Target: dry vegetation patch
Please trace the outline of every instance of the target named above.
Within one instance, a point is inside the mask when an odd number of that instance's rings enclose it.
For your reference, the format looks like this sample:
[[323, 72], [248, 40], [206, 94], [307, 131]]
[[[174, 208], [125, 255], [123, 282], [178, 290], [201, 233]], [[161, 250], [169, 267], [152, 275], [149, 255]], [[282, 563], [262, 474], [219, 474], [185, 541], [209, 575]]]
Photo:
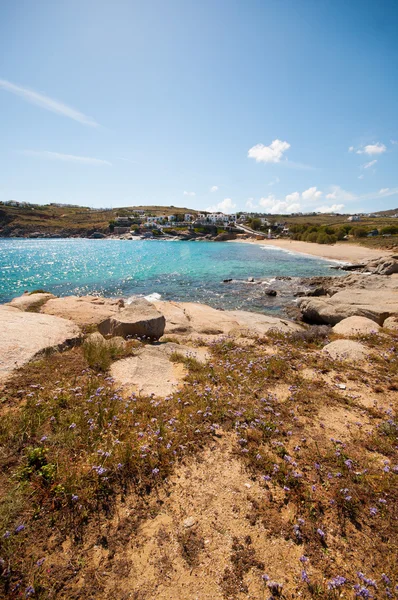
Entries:
[[[107, 373], [96, 370], [102, 366], [82, 347], [55, 354], [21, 369], [2, 393], [0, 432], [0, 482], [4, 491], [0, 504], [0, 564], [3, 595], [12, 598], [192, 598], [316, 598], [391, 597], [397, 584], [398, 494], [397, 420], [398, 338], [394, 333], [360, 340], [374, 351], [370, 360], [359, 365], [329, 359], [320, 351], [332, 334], [328, 329], [304, 335], [271, 334], [249, 345], [228, 337], [212, 345], [207, 365], [177, 353], [173, 358], [184, 363], [187, 373], [185, 387], [163, 399], [136, 395], [123, 396]], [[389, 401], [373, 402], [374, 395]], [[364, 400], [369, 389], [373, 401]]]

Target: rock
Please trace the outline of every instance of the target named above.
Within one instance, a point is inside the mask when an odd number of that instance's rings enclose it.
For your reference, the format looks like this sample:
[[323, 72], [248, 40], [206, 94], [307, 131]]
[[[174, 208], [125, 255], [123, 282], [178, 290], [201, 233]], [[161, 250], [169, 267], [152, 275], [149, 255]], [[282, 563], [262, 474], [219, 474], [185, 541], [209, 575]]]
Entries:
[[388, 259], [390, 260], [385, 260], [376, 267], [375, 273], [378, 274], [386, 276], [398, 273], [398, 261], [393, 259]]
[[380, 329], [380, 326], [372, 320], [365, 317], [357, 316], [353, 316], [342, 320], [337, 324], [333, 327], [333, 331], [338, 334], [349, 337], [359, 335], [367, 335], [371, 334], [378, 333]]
[[100, 232], [95, 232], [88, 238], [91, 239], [103, 239], [107, 237], [106, 235]]
[[277, 330], [283, 332], [290, 332], [303, 330], [301, 326], [286, 319], [282, 319], [262, 314], [243, 311], [220, 311], [203, 304], [154, 301], [153, 304], [166, 316], [166, 325], [165, 334], [198, 334], [202, 336], [212, 336], [233, 334], [237, 333], [244, 334], [248, 333], [263, 336], [271, 330]]
[[277, 296], [277, 291], [272, 289], [268, 289], [270, 290], [266, 290], [265, 293], [268, 296], [273, 297]]
[[233, 281], [233, 279], [231, 278], [227, 278], [229, 279], [225, 279], [224, 278], [223, 283], [229, 283]]
[[345, 360], [353, 362], [357, 361], [361, 361], [367, 358], [370, 353], [369, 349], [364, 345], [352, 340], [337, 340], [326, 345], [322, 350], [325, 353], [329, 355], [332, 359], [339, 360]]
[[46, 350], [55, 348], [60, 349], [65, 346], [75, 343], [80, 338], [80, 329], [74, 324], [65, 319], [38, 313], [24, 312], [14, 307], [1, 304], [0, 309], [0, 326], [2, 334], [0, 338], [0, 381], [4, 381], [11, 375], [13, 371], [31, 360]]
[[49, 300], [55, 298], [54, 294], [43, 292], [45, 293], [26, 293], [19, 297], [13, 299], [8, 305], [17, 308], [22, 311], [33, 312], [38, 312], [41, 307]]
[[324, 323], [334, 325], [347, 317], [356, 316], [361, 316], [366, 317], [374, 321], [380, 325], [383, 325], [384, 320], [390, 316], [398, 315], [398, 295], [395, 290], [381, 289], [382, 290], [356, 289], [349, 289], [338, 292], [329, 298], [304, 298], [299, 301], [299, 306], [305, 320], [311, 323]]
[[124, 300], [89, 296], [82, 297], [72, 296], [50, 300], [42, 307], [41, 312], [47, 314], [57, 316], [68, 319], [83, 327], [97, 325], [108, 318], [119, 313], [124, 304]]
[[111, 367], [111, 375], [115, 380], [126, 392], [147, 395], [153, 394], [158, 397], [165, 397], [171, 394], [180, 387], [187, 372], [183, 363], [170, 360], [176, 352], [185, 356], [191, 356], [202, 363], [209, 356], [204, 348], [193, 348], [172, 343], [166, 343], [152, 346], [146, 344], [136, 355], [114, 362]]
[[194, 526], [196, 522], [194, 518], [192, 517], [187, 517], [183, 522], [183, 526], [186, 528], [190, 528]]
[[138, 299], [114, 315], [100, 323], [98, 327], [99, 331], [104, 335], [120, 336], [125, 337], [129, 336], [136, 337], [144, 337], [148, 339], [156, 340], [160, 338], [164, 333], [166, 321], [164, 316], [151, 303], [144, 299]]
[[256, 280], [252, 277], [248, 277], [250, 278], [247, 278], [247, 282], [252, 283], [256, 282], [254, 281]]
[[397, 330], [398, 332], [398, 317], [390, 317], [386, 319], [383, 324], [383, 328], [389, 329], [392, 330]]

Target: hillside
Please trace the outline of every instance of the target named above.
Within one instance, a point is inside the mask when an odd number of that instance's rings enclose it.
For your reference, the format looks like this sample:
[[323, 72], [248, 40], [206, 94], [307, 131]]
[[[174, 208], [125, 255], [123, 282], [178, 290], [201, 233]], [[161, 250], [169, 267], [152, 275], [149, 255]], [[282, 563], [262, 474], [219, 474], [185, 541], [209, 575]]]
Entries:
[[90, 235], [95, 231], [105, 233], [109, 232], [109, 223], [118, 216], [129, 216], [136, 210], [142, 210], [151, 215], [161, 215], [182, 214], [188, 212], [195, 214], [194, 209], [157, 206], [140, 206], [109, 209], [92, 209], [88, 207], [64, 206], [54, 204], [44, 205], [22, 205], [16, 206], [0, 203], [0, 237], [18, 237], [27, 235], [37, 232], [44, 235], [84, 237]]

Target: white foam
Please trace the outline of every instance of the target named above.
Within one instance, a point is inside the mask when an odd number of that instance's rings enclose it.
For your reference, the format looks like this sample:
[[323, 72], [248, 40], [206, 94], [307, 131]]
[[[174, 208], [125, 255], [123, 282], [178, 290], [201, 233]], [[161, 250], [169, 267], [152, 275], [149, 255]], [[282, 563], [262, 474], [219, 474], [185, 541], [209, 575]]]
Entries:
[[151, 302], [153, 301], [160, 300], [161, 298], [161, 294], [154, 292], [144, 297], [147, 301]]

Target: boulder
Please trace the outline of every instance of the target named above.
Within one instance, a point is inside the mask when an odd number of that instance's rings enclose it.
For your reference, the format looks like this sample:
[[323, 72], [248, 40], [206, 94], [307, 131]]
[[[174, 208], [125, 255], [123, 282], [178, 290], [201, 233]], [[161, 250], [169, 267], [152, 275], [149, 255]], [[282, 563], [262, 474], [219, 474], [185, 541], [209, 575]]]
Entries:
[[386, 319], [383, 324], [383, 328], [394, 330], [398, 331], [398, 317], [390, 317]]
[[41, 312], [47, 314], [57, 316], [68, 319], [83, 327], [97, 325], [108, 318], [119, 313], [124, 304], [123, 299], [115, 299], [90, 296], [78, 297], [74, 295], [50, 300], [42, 307]]
[[8, 305], [17, 308], [22, 311], [33, 312], [38, 312], [41, 307], [49, 300], [55, 298], [54, 294], [43, 292], [45, 293], [24, 293], [22, 296], [14, 298]]
[[120, 336], [125, 337], [129, 336], [136, 337], [143, 337], [154, 340], [159, 339], [164, 333], [166, 321], [164, 315], [157, 310], [154, 305], [144, 299], [138, 299], [117, 313], [103, 321], [99, 324], [98, 329], [103, 335]]
[[334, 325], [348, 317], [355, 316], [360, 316], [368, 318], [382, 326], [386, 318], [391, 316], [398, 315], [398, 295], [396, 289], [381, 289], [377, 290], [371, 289], [355, 289], [348, 289], [338, 292], [329, 298], [304, 298], [299, 301], [299, 306], [305, 320], [311, 323], [322, 323]]
[[38, 313], [24, 312], [12, 306], [0, 305], [0, 326], [2, 333], [0, 340], [0, 382], [6, 380], [12, 373], [16, 369], [28, 362], [47, 349], [60, 348], [76, 342], [80, 336], [80, 330], [76, 325], [65, 319]]
[[324, 353], [329, 355], [332, 359], [339, 360], [345, 360], [353, 362], [365, 360], [369, 356], [370, 352], [368, 348], [358, 342], [351, 340], [336, 340], [326, 345], [322, 350]]
[[365, 317], [357, 316], [353, 316], [342, 320], [337, 324], [333, 327], [333, 331], [337, 334], [342, 335], [348, 337], [359, 335], [367, 335], [371, 334], [378, 333], [380, 329], [380, 326], [372, 320]]

